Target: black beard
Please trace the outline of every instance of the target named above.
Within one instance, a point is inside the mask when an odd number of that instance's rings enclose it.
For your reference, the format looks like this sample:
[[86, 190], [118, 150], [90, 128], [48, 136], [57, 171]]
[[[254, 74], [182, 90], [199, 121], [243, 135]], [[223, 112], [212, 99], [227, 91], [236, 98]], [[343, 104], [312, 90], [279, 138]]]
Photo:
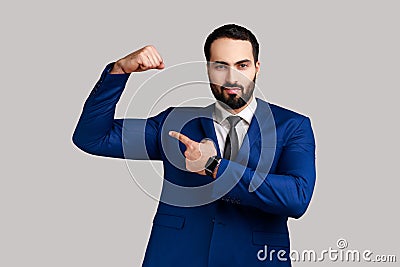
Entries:
[[237, 95], [230, 95], [229, 94], [227, 98], [224, 97], [223, 91], [223, 87], [238, 87], [242, 88], [242, 92], [244, 93], [243, 86], [232, 85], [228, 84], [224, 84], [223, 86], [219, 86], [215, 84], [210, 84], [211, 89], [213, 94], [216, 99], [217, 100], [225, 104], [231, 108], [232, 109], [238, 109], [244, 106], [248, 103], [252, 96], [254, 91], [256, 79], [256, 76], [254, 76], [253, 81], [249, 88], [249, 92], [246, 94], [243, 93], [241, 97], [237, 97]]

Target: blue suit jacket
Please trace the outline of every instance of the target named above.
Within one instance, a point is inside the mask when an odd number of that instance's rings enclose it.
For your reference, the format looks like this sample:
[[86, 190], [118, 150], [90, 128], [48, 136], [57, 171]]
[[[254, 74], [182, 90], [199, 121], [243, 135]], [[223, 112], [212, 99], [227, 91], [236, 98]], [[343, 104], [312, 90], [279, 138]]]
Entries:
[[[238, 155], [235, 161], [222, 160], [217, 175], [217, 180], [225, 181], [198, 195], [183, 193], [179, 195], [165, 183], [187, 187], [200, 187], [214, 182], [212, 178], [185, 171], [183, 154], [184, 146], [168, 135], [168, 130], [178, 130], [197, 142], [208, 137], [218, 144], [211, 116], [213, 106], [189, 108], [170, 108], [153, 117], [146, 119], [114, 119], [115, 108], [128, 79], [129, 74], [107, 74], [113, 65], [109, 63], [87, 99], [73, 136], [73, 143], [85, 152], [96, 155], [119, 158], [137, 159], [162, 160], [164, 168], [164, 183], [160, 201], [153, 221], [153, 225], [144, 260], [143, 266], [290, 266], [289, 251], [290, 244], [287, 223], [288, 217], [299, 218], [306, 210], [310, 202], [315, 182], [315, 142], [309, 118], [294, 112], [258, 99], [257, 109]], [[203, 198], [216, 199], [205, 204], [183, 206], [179, 201], [188, 202]], [[264, 255], [266, 249], [269, 257]]]

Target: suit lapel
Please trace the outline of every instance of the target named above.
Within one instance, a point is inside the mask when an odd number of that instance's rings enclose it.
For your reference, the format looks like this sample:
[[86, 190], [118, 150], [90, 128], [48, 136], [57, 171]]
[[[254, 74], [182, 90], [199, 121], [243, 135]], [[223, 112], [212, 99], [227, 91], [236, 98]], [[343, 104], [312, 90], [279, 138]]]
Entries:
[[212, 105], [206, 106], [203, 110], [203, 115], [202, 113], [199, 119], [205, 136], [205, 137], [211, 139], [214, 143], [216, 147], [218, 157], [221, 157], [218, 141], [215, 130], [213, 120], [213, 113], [215, 104], [210, 104]]
[[241, 148], [239, 150], [237, 157], [235, 161], [239, 162], [248, 161], [251, 151], [256, 151], [261, 146], [268, 146], [269, 143], [275, 143], [275, 126], [272, 114], [269, 107], [268, 103], [256, 98], [257, 102], [257, 107], [246, 134], [243, 141]]

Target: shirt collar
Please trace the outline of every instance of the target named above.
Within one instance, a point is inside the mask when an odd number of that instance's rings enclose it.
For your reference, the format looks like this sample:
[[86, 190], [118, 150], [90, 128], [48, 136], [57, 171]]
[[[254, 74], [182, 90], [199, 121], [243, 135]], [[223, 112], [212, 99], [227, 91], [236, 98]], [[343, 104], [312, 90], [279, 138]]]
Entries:
[[[236, 115], [241, 117], [247, 124], [250, 124], [257, 106], [257, 102], [253, 94], [247, 107], [237, 114]], [[227, 117], [235, 115], [231, 113], [220, 104], [217, 100], [215, 104], [214, 115], [214, 119], [217, 123], [221, 124]]]

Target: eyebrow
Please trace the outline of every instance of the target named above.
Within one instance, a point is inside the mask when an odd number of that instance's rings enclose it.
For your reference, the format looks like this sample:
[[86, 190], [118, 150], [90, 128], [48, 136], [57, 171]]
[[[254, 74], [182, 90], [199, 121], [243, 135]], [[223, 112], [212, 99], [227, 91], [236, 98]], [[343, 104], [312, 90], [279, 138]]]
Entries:
[[[248, 59], [244, 59], [239, 61], [238, 61], [233, 64], [236, 65], [243, 63], [251, 62], [252, 61]], [[214, 61], [213, 63], [221, 64], [226, 65], [230, 66], [229, 65], [227, 62], [222, 61]]]

